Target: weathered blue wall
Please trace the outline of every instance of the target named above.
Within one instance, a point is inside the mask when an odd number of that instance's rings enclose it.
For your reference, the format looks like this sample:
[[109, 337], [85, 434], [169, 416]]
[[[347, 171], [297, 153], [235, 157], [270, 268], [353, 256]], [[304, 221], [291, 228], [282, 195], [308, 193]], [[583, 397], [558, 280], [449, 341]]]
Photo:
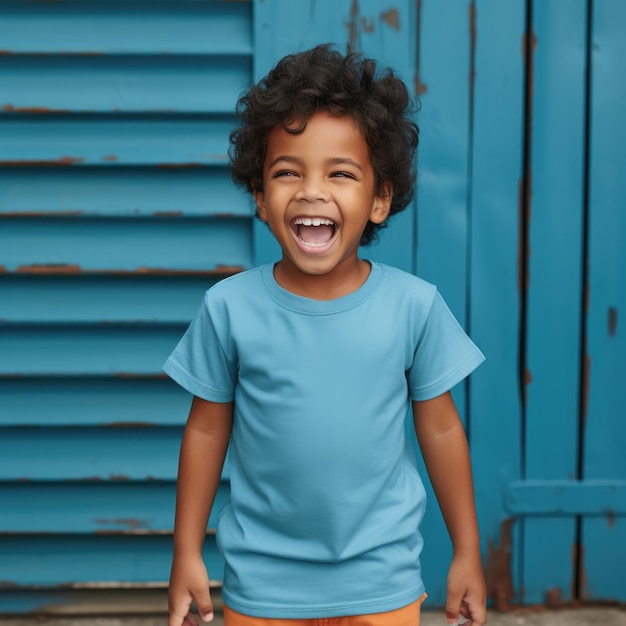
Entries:
[[[233, 188], [228, 175], [226, 151], [238, 93], [284, 54], [327, 41], [368, 53], [395, 67], [421, 100], [418, 199], [366, 254], [414, 272], [435, 283], [489, 359], [467, 383], [454, 390], [471, 442], [484, 558], [491, 595], [496, 605], [611, 599], [625, 601], [626, 505], [625, 420], [619, 393], [626, 382], [624, 316], [626, 309], [626, 214], [618, 185], [626, 164], [626, 93], [621, 76], [626, 6], [621, 0], [298, 0], [262, 0], [234, 2], [203, 0], [63, 0], [55, 3], [8, 0], [0, 5], [0, 613], [71, 602], [73, 588], [164, 587], [168, 576], [178, 447], [190, 398], [160, 374], [160, 366], [186, 326], [206, 288], [226, 275], [275, 258], [278, 250], [264, 226], [253, 219], [251, 200]], [[424, 524], [426, 543], [423, 561], [432, 606], [443, 603], [450, 546], [434, 498]], [[223, 568], [210, 531], [206, 551], [211, 575], [218, 581]], [[227, 474], [217, 499], [227, 497]]]

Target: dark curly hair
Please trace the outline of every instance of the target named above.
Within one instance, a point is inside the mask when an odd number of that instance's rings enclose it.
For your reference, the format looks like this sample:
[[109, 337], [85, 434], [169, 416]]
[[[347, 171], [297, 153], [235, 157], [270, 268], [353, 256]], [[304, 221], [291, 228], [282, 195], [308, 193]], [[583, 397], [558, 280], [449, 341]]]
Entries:
[[[262, 190], [262, 175], [268, 137], [271, 130], [279, 126], [291, 133], [300, 133], [304, 131], [308, 119], [318, 111], [325, 111], [338, 116], [350, 116], [361, 130], [367, 143], [378, 189], [387, 181], [394, 185], [390, 216], [402, 211], [412, 200], [415, 183], [415, 168], [414, 157], [418, 142], [418, 127], [411, 117], [417, 110], [417, 101], [412, 99], [404, 83], [388, 68], [377, 73], [376, 61], [358, 54], [342, 55], [328, 43], [306, 51], [284, 57], [258, 84], [251, 87], [236, 102], [239, 125], [230, 135], [231, 174], [236, 184], [252, 192]], [[381, 225], [368, 222], [361, 239], [361, 245], [369, 245], [376, 237], [377, 230], [386, 225], [386, 221]], [[295, 129], [293, 123], [300, 123]]]

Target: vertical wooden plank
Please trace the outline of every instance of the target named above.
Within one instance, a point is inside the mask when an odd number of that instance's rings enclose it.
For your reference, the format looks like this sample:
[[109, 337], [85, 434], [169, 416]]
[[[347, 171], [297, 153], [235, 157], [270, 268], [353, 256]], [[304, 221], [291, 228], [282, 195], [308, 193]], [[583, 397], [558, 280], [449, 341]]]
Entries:
[[[420, 135], [416, 231], [417, 251], [417, 272], [419, 276], [436, 284], [460, 323], [467, 329], [467, 306], [469, 233], [468, 222], [468, 158], [470, 103], [470, 62], [472, 17], [467, 5], [456, 0], [423, 0], [420, 4], [421, 12], [418, 16], [419, 73], [414, 83], [422, 104], [419, 115]], [[428, 483], [427, 488], [429, 504], [422, 526], [425, 544], [422, 560], [423, 577], [428, 583], [429, 605], [445, 605], [447, 570], [450, 562], [451, 548], [446, 529], [432, 489]], [[461, 415], [465, 419], [466, 387], [460, 384], [454, 391], [454, 398]], [[419, 470], [426, 475], [422, 463]]]
[[[577, 475], [581, 303], [582, 299], [582, 264], [584, 208], [585, 130], [585, 96], [587, 0], [554, 0], [533, 3], [531, 37], [533, 61], [529, 86], [532, 98], [530, 114], [531, 125], [530, 202], [527, 263], [526, 356], [525, 475], [527, 479], [575, 479]], [[529, 517], [524, 523], [522, 588], [525, 602], [554, 605], [571, 600], [575, 575], [571, 555], [576, 539], [576, 520], [572, 517], [555, 518]]]
[[[364, 53], [395, 69], [409, 85], [415, 72], [415, 54], [414, 5], [408, 0], [403, 0], [392, 7], [383, 7], [379, 0], [346, 1], [339, 3], [332, 0], [301, 0], [297, 11], [293, 12], [293, 3], [288, 0], [277, 0], [266, 2], [256, 0], [254, 6], [255, 50], [254, 73], [256, 80], [264, 76], [278, 60], [285, 55], [304, 50], [322, 43], [334, 43], [342, 53], [349, 49]], [[413, 238], [415, 212], [413, 204], [390, 222], [390, 226], [381, 233], [380, 241], [361, 251], [361, 256], [392, 264], [407, 271], [415, 270]], [[271, 262], [280, 259], [280, 249], [265, 224], [255, 220], [254, 230], [255, 264]]]
[[478, 514], [485, 554], [489, 591], [497, 607], [507, 607], [517, 579], [510, 562], [514, 530], [503, 507], [503, 491], [507, 484], [520, 476], [520, 448], [521, 416], [519, 378], [520, 293], [518, 284], [519, 208], [518, 192], [522, 177], [524, 94], [524, 67], [521, 48], [525, 29], [525, 1], [479, 0], [476, 4], [476, 33], [472, 147], [470, 310], [471, 334], [486, 355], [487, 361], [472, 376], [470, 383], [470, 441], [474, 466]]
[[[624, 115], [626, 88], [623, 78], [623, 60], [626, 56], [624, 29], [626, 22], [626, 4], [620, 0], [596, 0], [593, 4], [592, 27], [591, 123], [590, 154], [589, 242], [588, 273], [590, 296], [587, 324], [589, 371], [588, 408], [584, 425], [583, 474], [585, 479], [603, 478], [626, 479], [624, 449], [626, 445], [626, 423], [623, 417], [623, 392], [626, 379], [626, 326], [626, 215], [623, 204], [623, 179], [626, 168], [626, 153], [623, 140], [626, 135], [626, 119]], [[582, 542], [581, 596], [585, 599], [626, 601], [626, 560], [626, 518], [609, 512], [603, 516], [583, 519]]]

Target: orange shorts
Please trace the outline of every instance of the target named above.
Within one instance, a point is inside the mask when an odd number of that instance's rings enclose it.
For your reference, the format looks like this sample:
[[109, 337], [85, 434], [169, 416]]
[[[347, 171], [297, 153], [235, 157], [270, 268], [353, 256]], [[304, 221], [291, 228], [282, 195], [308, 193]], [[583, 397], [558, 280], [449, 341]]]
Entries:
[[260, 618], [244, 615], [237, 612], [224, 605], [224, 620], [225, 626], [419, 626], [421, 605], [426, 597], [425, 592], [418, 600], [404, 607], [389, 612], [341, 617], [302, 619]]

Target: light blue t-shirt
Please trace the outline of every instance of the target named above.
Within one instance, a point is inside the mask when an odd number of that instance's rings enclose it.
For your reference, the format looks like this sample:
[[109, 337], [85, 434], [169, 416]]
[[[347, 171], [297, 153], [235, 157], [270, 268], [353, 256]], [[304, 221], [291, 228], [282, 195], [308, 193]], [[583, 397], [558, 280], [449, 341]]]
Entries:
[[368, 279], [358, 291], [331, 301], [319, 301], [297, 296], [278, 286], [270, 264], [223, 280], [207, 292], [195, 319], [164, 366], [164, 371], [192, 394], [213, 402], [235, 401], [230, 453], [231, 498], [219, 515], [217, 540], [226, 562], [223, 593], [225, 603], [238, 612], [260, 617], [289, 618], [327, 617], [390, 611], [409, 604], [424, 592], [419, 560], [423, 542], [419, 530], [425, 507], [425, 494], [412, 449], [406, 444], [404, 424], [412, 400], [429, 400], [451, 389], [481, 363], [484, 357], [457, 323], [434, 286], [410, 274], [373, 262]]

